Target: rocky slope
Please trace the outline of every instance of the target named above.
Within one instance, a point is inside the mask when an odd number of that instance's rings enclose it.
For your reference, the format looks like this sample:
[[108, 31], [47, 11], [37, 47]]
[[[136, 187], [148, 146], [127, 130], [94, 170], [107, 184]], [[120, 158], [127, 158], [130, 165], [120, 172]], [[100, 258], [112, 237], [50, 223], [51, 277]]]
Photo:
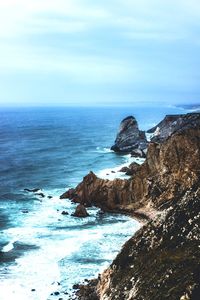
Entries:
[[146, 161], [140, 166], [136, 170], [133, 176], [128, 180], [116, 179], [112, 181], [99, 178], [91, 171], [76, 188], [63, 194], [60, 198], [69, 198], [76, 202], [88, 205], [96, 205], [104, 210], [121, 211], [129, 213], [138, 213], [142, 210], [146, 212], [151, 211], [151, 209], [162, 209], [170, 206], [173, 201], [177, 198], [185, 191], [192, 187], [199, 177], [200, 173], [200, 129], [187, 129], [184, 131], [173, 135], [162, 144], [154, 143], [150, 143], [148, 148]]
[[172, 300], [185, 299], [199, 299], [200, 291], [200, 194], [199, 184], [192, 187], [188, 192], [184, 193], [177, 203], [172, 207], [162, 213], [138, 231], [124, 246], [122, 250], [112, 264], [101, 276], [95, 290], [100, 299], [108, 300], [121, 299], [128, 300], [132, 299], [143, 300], [157, 300], [168, 299]]
[[136, 119], [132, 116], [130, 116], [122, 120], [115, 142], [115, 144], [110, 149], [116, 152], [129, 152], [132, 150], [138, 150], [142, 152], [143, 150], [147, 148], [147, 142], [145, 134], [145, 132], [139, 130], [138, 125]]
[[168, 115], [158, 124], [154, 127], [148, 130], [147, 132], [149, 133], [153, 133], [153, 135], [151, 139], [151, 141], [156, 142], [162, 142], [168, 138], [170, 136], [175, 133], [176, 133], [189, 129], [199, 128], [200, 126], [200, 120], [199, 113], [187, 113], [189, 114], [181, 115]]
[[96, 205], [104, 210], [119, 211], [139, 216], [146, 220], [145, 224], [125, 245], [111, 265], [96, 281], [91, 281], [87, 286], [81, 285], [77, 295], [79, 300], [112, 300], [117, 299], [132, 300], [161, 300], [167, 299], [174, 300], [199, 299], [200, 289], [200, 114], [190, 114], [179, 118], [178, 125], [172, 125], [177, 129], [166, 131], [169, 122], [160, 127], [165, 134], [150, 143], [148, 147], [146, 162], [135, 168], [132, 177], [128, 180], [116, 179], [112, 181], [100, 179], [92, 172], [88, 174], [78, 186], [62, 195], [63, 198], [68, 198], [86, 205]]

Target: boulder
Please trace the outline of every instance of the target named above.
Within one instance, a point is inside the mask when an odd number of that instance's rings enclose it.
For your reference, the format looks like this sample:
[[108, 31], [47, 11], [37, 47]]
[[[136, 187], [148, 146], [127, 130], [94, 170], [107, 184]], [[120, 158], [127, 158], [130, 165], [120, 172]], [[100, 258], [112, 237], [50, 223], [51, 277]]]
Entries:
[[132, 163], [127, 167], [128, 166], [122, 167], [119, 171], [119, 172], [123, 172], [127, 175], [131, 176], [135, 174], [139, 166], [140, 165], [134, 162]]
[[61, 215], [62, 214], [63, 215], [67, 215], [70, 214], [66, 211], [62, 211]]
[[38, 188], [31, 189], [27, 188], [25, 188], [24, 191], [36, 193], [37, 192], [41, 190]]
[[40, 192], [42, 193], [36, 193], [34, 194], [43, 198], [45, 197], [44, 193]]
[[129, 167], [127, 166], [123, 167], [119, 170], [119, 172], [126, 173], [128, 170], [129, 172]]
[[90, 216], [89, 215], [84, 205], [80, 204], [76, 207], [76, 209], [75, 211], [72, 215], [72, 216], [81, 218], [86, 217]]
[[147, 148], [147, 142], [145, 134], [145, 132], [139, 130], [138, 125], [136, 119], [132, 116], [130, 116], [122, 120], [115, 142], [115, 144], [110, 149], [116, 152], [130, 152], [135, 149], [139, 149], [143, 150], [143, 149]]
[[127, 171], [126, 170], [126, 175], [132, 176], [132, 175], [136, 174], [137, 171], [140, 165], [135, 162], [134, 162], [130, 164]]

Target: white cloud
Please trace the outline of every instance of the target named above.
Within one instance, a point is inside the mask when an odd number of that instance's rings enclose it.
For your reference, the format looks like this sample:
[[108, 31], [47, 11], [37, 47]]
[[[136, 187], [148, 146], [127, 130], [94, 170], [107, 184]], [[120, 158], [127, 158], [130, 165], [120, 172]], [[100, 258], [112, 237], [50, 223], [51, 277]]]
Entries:
[[199, 36], [200, 2], [196, 0], [151, 0], [111, 0], [107, 1], [79, 0], [0, 0], [0, 75], [19, 74], [45, 74], [45, 76], [62, 76], [71, 80], [77, 84], [77, 89], [86, 83], [101, 85], [113, 84], [113, 89], [118, 87], [140, 90], [150, 88], [163, 87], [167, 85], [174, 88], [183, 85], [187, 87], [188, 82], [191, 87], [195, 85], [199, 67], [196, 47], [200, 47]]
[[[4, 1], [0, 0], [0, 38], [2, 37], [6, 38], [13, 37], [25, 34], [29, 34], [40, 31], [40, 32], [55, 31], [73, 32], [85, 30], [87, 29], [87, 25], [92, 19], [94, 23], [99, 19], [108, 17], [108, 12], [104, 8], [100, 7], [90, 6], [84, 5], [84, 1], [73, 0], [49, 0], [48, 2], [44, 0], [8, 0]], [[62, 19], [66, 18], [66, 20]]]

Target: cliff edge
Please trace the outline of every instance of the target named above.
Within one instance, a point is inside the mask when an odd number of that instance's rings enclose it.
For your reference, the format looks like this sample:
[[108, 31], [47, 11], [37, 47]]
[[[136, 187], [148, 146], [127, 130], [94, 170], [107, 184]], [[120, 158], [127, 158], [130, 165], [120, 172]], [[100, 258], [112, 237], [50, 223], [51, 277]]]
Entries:
[[[148, 147], [146, 161], [135, 169], [131, 178], [127, 180], [116, 179], [111, 181], [98, 178], [94, 173], [90, 172], [76, 188], [63, 193], [62, 198], [68, 198], [86, 205], [95, 205], [105, 210], [128, 213], [138, 217], [142, 217], [145, 223], [141, 228], [124, 246], [109, 268], [105, 270], [97, 280], [90, 281], [87, 286], [81, 285], [77, 295], [79, 300], [112, 300], [116, 299], [131, 300], [198, 300], [200, 293], [200, 114], [190, 114], [165, 120], [160, 125], [161, 131], [161, 136], [157, 135], [157, 139], [152, 139]], [[175, 129], [166, 131], [168, 124]], [[156, 130], [157, 126], [152, 132]]]

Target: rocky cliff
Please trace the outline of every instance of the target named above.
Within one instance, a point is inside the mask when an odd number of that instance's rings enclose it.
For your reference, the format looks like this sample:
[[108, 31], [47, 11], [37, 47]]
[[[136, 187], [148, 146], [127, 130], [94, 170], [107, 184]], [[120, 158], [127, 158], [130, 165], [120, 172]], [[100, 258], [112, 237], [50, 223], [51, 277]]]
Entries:
[[200, 120], [199, 113], [187, 113], [189, 114], [181, 115], [168, 115], [158, 124], [154, 127], [148, 130], [147, 132], [149, 133], [153, 133], [151, 140], [151, 141], [156, 142], [162, 142], [175, 133], [179, 133], [187, 129], [191, 129], [198, 128], [200, 127]]
[[200, 189], [198, 183], [180, 197], [178, 201], [174, 200], [176, 204], [164, 211], [143, 227], [125, 244], [122, 250], [110, 266], [101, 276], [96, 287], [95, 291], [99, 298], [103, 300], [110, 300], [119, 299], [128, 300], [132, 299], [141, 300], [162, 300], [167, 299], [174, 300], [199, 299], [200, 291], [200, 199]]
[[63, 194], [60, 198], [69, 198], [76, 202], [88, 205], [92, 204], [101, 208], [104, 210], [121, 211], [129, 213], [150, 212], [154, 209], [161, 209], [169, 207], [173, 201], [181, 195], [185, 191], [192, 187], [198, 180], [200, 173], [200, 129], [187, 129], [172, 136], [161, 144], [151, 142], [148, 148], [146, 161], [136, 169], [132, 177], [128, 180], [116, 179], [112, 181], [99, 178], [91, 171], [75, 189]]
[[[100, 179], [92, 172], [88, 174], [78, 186], [62, 195], [63, 198], [68, 198], [86, 205], [96, 205], [104, 210], [119, 211], [139, 216], [146, 220], [145, 224], [125, 245], [111, 265], [96, 281], [92, 281], [86, 286], [82, 286], [77, 294], [78, 299], [85, 300], [92, 300], [96, 299], [105, 300], [123, 299], [128, 300], [160, 300], [164, 299], [177, 300], [199, 300], [200, 288], [200, 114], [190, 114], [171, 118], [160, 127], [165, 134], [150, 143], [148, 147], [146, 161], [135, 169], [131, 178], [127, 180], [116, 179], [112, 181]], [[177, 125], [173, 125], [175, 129], [167, 131], [167, 126], [181, 118]]]

